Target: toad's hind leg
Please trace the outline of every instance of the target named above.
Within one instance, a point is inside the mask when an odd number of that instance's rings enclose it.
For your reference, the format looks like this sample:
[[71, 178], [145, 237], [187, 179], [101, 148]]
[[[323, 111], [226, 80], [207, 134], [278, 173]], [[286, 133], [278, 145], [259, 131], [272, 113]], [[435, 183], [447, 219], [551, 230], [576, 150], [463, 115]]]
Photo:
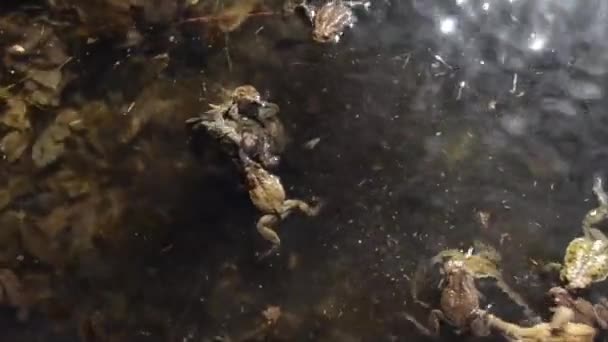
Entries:
[[305, 214], [309, 216], [315, 216], [319, 213], [321, 205], [312, 206], [301, 200], [294, 199], [290, 199], [285, 201], [283, 205], [283, 211], [282, 218], [286, 217], [292, 212], [296, 209]]
[[263, 215], [258, 221], [256, 226], [259, 233], [264, 239], [272, 243], [273, 245], [278, 247], [280, 244], [280, 239], [278, 235], [273, 228], [278, 222], [279, 218], [275, 215]]

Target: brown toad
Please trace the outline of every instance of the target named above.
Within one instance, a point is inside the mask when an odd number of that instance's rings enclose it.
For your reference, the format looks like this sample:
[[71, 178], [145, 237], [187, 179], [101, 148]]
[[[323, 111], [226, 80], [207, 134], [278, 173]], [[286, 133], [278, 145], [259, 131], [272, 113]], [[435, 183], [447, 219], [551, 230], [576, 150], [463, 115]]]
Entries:
[[279, 165], [280, 158], [288, 139], [284, 128], [278, 116], [279, 108], [276, 104], [261, 100], [259, 92], [252, 85], [242, 85], [233, 90], [226, 102], [219, 105], [210, 104], [211, 109], [199, 117], [189, 119], [185, 122], [196, 128], [204, 128], [211, 137], [219, 141], [226, 153], [235, 158], [240, 147], [251, 157], [266, 168], [274, 168]]
[[279, 177], [268, 172], [261, 165], [250, 158], [250, 157], [240, 149], [239, 154], [244, 168], [247, 186], [250, 198], [255, 207], [263, 214], [256, 224], [257, 229], [261, 236], [273, 244], [272, 248], [266, 253], [262, 257], [270, 255], [280, 247], [280, 239], [274, 228], [278, 223], [286, 218], [296, 209], [309, 216], [317, 216], [321, 205], [311, 206], [302, 200], [294, 199], [286, 199], [286, 194]]
[[265, 106], [258, 109], [255, 113], [255, 117], [248, 117], [242, 116], [238, 121], [241, 140], [241, 146], [247, 154], [255, 160], [259, 162], [266, 168], [276, 168], [280, 161], [280, 157], [286, 146], [288, 141], [288, 137], [283, 125], [278, 116], [279, 109], [277, 105], [272, 103], [267, 102]]
[[468, 331], [477, 336], [485, 336], [489, 333], [487, 327], [477, 313], [479, 312], [480, 294], [475, 285], [475, 279], [472, 273], [467, 268], [462, 260], [448, 260], [443, 266], [442, 272], [444, 276], [440, 302], [440, 309], [431, 310], [428, 323], [429, 328], [425, 327], [414, 318], [406, 314], [405, 317], [417, 327], [423, 334], [435, 337], [439, 335], [440, 324], [441, 320], [456, 328], [459, 334]]
[[536, 315], [527, 303], [524, 298], [507, 284], [504, 279], [500, 269], [501, 257], [497, 250], [491, 246], [479, 241], [474, 241], [474, 246], [469, 249], [466, 253], [457, 249], [449, 249], [442, 251], [430, 260], [434, 264], [445, 262], [445, 260], [461, 261], [466, 269], [470, 271], [473, 277], [477, 279], [490, 278], [496, 280], [496, 286], [504, 292], [512, 300], [524, 309], [526, 316], [532, 319], [537, 319]]
[[321, 43], [325, 43], [332, 42], [337, 43], [345, 30], [353, 27], [357, 20], [352, 7], [362, 6], [367, 10], [370, 5], [370, 1], [357, 1], [335, 0], [330, 0], [319, 6], [302, 1], [295, 7], [301, 7], [304, 11], [306, 15], [313, 25], [313, 31], [312, 36], [314, 41]]

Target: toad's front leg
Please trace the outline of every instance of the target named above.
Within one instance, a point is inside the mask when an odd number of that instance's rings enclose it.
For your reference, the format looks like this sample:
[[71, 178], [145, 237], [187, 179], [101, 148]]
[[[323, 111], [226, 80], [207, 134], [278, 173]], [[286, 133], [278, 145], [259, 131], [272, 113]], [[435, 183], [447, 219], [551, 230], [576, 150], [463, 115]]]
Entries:
[[256, 226], [259, 233], [264, 239], [271, 242], [272, 244], [268, 251], [259, 256], [260, 260], [265, 258], [275, 253], [280, 247], [281, 242], [279, 237], [273, 228], [277, 225], [279, 221], [278, 215], [268, 214], [261, 217], [258, 221]]

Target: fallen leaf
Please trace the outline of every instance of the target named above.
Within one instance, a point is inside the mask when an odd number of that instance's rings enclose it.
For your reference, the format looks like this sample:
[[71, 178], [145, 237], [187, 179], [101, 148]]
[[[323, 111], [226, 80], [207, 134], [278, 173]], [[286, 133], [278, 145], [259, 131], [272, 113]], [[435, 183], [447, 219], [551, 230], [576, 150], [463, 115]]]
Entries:
[[53, 239], [67, 227], [73, 214], [73, 212], [70, 207], [64, 206], [58, 206], [52, 210], [49, 214], [42, 218], [38, 222], [38, 226], [42, 232], [44, 232], [47, 237]]
[[19, 131], [12, 131], [5, 135], [0, 142], [0, 149], [10, 163], [11, 163], [19, 159], [28, 146], [29, 144], [29, 138], [27, 134]]
[[6, 126], [20, 130], [25, 130], [31, 128], [30, 122], [27, 116], [27, 106], [26, 102], [22, 99], [17, 97], [8, 97], [6, 101], [7, 108], [2, 117], [1, 122]]
[[32, 158], [36, 167], [43, 167], [48, 165], [57, 160], [65, 151], [64, 141], [70, 134], [69, 128], [66, 126], [57, 124], [53, 124], [46, 129], [39, 137], [32, 147]]
[[58, 90], [62, 78], [62, 74], [59, 69], [45, 70], [33, 69], [29, 69], [28, 72], [29, 78], [39, 84], [47, 88], [54, 90]]
[[55, 119], [55, 123], [67, 126], [71, 125], [74, 121], [80, 120], [81, 118], [79, 114], [76, 110], [72, 109], [65, 109], [58, 113]]
[[36, 89], [31, 92], [27, 97], [28, 102], [37, 106], [43, 107], [50, 106], [59, 106], [59, 101], [56, 94], [50, 90], [40, 89]]

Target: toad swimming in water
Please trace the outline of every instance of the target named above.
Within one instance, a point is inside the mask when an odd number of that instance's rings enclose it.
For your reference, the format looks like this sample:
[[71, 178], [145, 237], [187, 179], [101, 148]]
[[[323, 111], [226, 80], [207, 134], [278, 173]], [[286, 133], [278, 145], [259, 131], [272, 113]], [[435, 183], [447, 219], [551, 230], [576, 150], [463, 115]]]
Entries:
[[303, 9], [307, 17], [311, 22], [313, 26], [312, 36], [314, 41], [321, 43], [328, 43], [330, 42], [337, 43], [346, 29], [353, 27], [357, 20], [356, 16], [353, 12], [353, 8], [359, 6], [363, 7], [367, 10], [370, 5], [370, 1], [357, 1], [335, 0], [330, 0], [319, 6], [314, 4], [304, 1], [292, 7], [298, 7]]
[[320, 205], [312, 206], [301, 200], [295, 199], [286, 199], [286, 194], [283, 186], [279, 178], [265, 170], [261, 165], [253, 160], [245, 153], [242, 150], [238, 152], [245, 170], [246, 183], [251, 201], [258, 210], [263, 214], [256, 224], [257, 229], [262, 237], [273, 244], [272, 248], [266, 253], [262, 257], [270, 255], [280, 247], [281, 242], [279, 237], [275, 230], [275, 226], [281, 221], [291, 214], [294, 210], [298, 210], [303, 213], [309, 216], [316, 216], [320, 209]]

